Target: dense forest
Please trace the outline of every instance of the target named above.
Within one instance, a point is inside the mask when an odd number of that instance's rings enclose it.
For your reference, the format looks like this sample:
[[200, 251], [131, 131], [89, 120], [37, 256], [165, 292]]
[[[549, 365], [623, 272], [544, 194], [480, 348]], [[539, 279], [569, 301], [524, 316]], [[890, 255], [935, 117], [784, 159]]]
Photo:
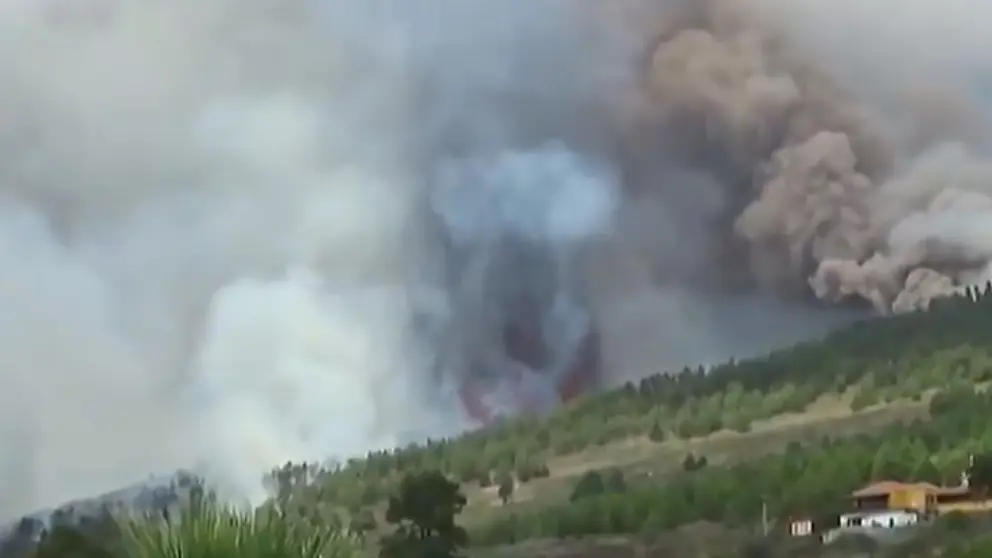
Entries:
[[[712, 368], [659, 374], [609, 392], [586, 397], [543, 417], [522, 417], [453, 439], [371, 454], [330, 468], [307, 464], [288, 464], [268, 476], [276, 496], [264, 510], [292, 523], [336, 525], [358, 537], [380, 533], [381, 509], [414, 476], [434, 471], [465, 486], [498, 484], [504, 499], [515, 486], [549, 475], [550, 459], [636, 436], [656, 442], [702, 436], [724, 429], [746, 433], [756, 421], [789, 412], [800, 412], [822, 396], [848, 393], [853, 410], [899, 399], [929, 399], [930, 420], [891, 425], [882, 430], [846, 438], [824, 438], [790, 444], [784, 451], [737, 463], [708, 464], [704, 456], [688, 456], [681, 472], [662, 479], [616, 470], [590, 472], [576, 481], [568, 504], [515, 510], [470, 529], [466, 543], [481, 546], [510, 543], [533, 538], [657, 533], [699, 520], [746, 526], [757, 522], [764, 507], [774, 519], [798, 512], [827, 515], [838, 512], [848, 492], [872, 479], [893, 478], [949, 482], [968, 467], [968, 454], [992, 454], [992, 429], [988, 429], [992, 398], [981, 386], [992, 379], [992, 297], [972, 293], [935, 304], [930, 311], [861, 321], [817, 340], [774, 352], [764, 357], [728, 363]], [[37, 540], [43, 530], [51, 540], [53, 528], [25, 519], [6, 540], [5, 548], [25, 548], [24, 540]], [[950, 556], [989, 555], [990, 541], [961, 542]], [[183, 492], [176, 487], [159, 502], [166, 516]], [[60, 525], [80, 524], [71, 510], [60, 510]], [[90, 519], [91, 530], [107, 523]]]

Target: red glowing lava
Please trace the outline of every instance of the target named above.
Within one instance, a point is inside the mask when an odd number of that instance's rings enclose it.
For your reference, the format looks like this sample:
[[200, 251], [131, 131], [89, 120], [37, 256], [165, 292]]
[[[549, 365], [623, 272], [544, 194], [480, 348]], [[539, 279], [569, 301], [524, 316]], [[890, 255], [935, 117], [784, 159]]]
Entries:
[[[589, 331], [583, 338], [571, 359], [571, 363], [556, 381], [555, 389], [561, 402], [567, 402], [588, 392], [598, 384], [601, 375], [599, 338], [595, 331]], [[519, 329], [507, 326], [504, 331], [504, 347], [508, 356], [512, 359], [532, 370], [541, 371], [546, 369], [550, 353], [549, 349], [541, 342], [539, 335], [527, 334]], [[475, 421], [482, 425], [489, 425], [499, 417], [499, 412], [488, 403], [481, 383], [468, 380], [460, 387], [459, 394], [466, 413]], [[534, 412], [540, 408], [539, 395], [527, 393], [522, 387], [523, 383], [519, 377], [511, 379], [519, 388], [514, 395], [516, 411], [523, 413]]]

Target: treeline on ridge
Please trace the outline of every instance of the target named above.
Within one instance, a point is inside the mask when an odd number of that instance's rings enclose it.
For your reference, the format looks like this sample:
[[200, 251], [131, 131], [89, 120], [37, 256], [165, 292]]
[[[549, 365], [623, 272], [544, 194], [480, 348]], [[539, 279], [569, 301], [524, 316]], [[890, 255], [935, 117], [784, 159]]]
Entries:
[[542, 417], [521, 417], [450, 440], [433, 441], [396, 450], [376, 452], [334, 468], [292, 464], [273, 472], [273, 478], [286, 491], [332, 499], [355, 512], [390, 495], [406, 471], [438, 469], [462, 482], [488, 485], [510, 473], [522, 482], [548, 475], [548, 459], [631, 437], [646, 436], [657, 442], [669, 437], [690, 438], [725, 429], [746, 433], [756, 421], [791, 412], [800, 412], [820, 397], [856, 389], [851, 406], [857, 409], [897, 399], [921, 397], [928, 391], [954, 384], [969, 385], [992, 380], [992, 298], [976, 293], [936, 302], [930, 311], [863, 320], [817, 340], [803, 343], [758, 358], [728, 362], [708, 370], [687, 368], [679, 373], [661, 373], [607, 392], [586, 397]]

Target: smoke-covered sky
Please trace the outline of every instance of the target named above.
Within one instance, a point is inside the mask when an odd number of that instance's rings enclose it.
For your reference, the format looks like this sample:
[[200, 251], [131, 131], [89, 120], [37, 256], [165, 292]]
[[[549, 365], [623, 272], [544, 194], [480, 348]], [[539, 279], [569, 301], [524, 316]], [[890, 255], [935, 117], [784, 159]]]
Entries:
[[626, 0], [622, 2], [502, 0], [0, 0], [0, 519], [111, 489], [177, 468], [196, 467], [229, 493], [260, 499], [260, 472], [288, 460], [324, 460], [472, 427], [466, 385], [490, 411], [552, 406], [591, 339], [601, 341], [600, 382], [610, 384], [659, 371], [760, 352], [820, 332], [861, 312], [840, 300], [884, 313], [918, 308], [964, 283], [984, 280], [991, 255], [992, 189], [984, 135], [991, 64], [985, 49], [992, 12], [977, 1]]

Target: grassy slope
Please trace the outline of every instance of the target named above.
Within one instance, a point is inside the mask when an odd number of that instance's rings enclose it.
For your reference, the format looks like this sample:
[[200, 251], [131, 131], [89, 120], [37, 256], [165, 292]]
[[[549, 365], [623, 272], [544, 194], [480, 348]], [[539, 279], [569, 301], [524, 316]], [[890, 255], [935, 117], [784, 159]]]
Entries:
[[[891, 424], [928, 418], [929, 394], [914, 400], [896, 398], [938, 387], [991, 380], [992, 350], [986, 335], [992, 321], [992, 299], [976, 304], [956, 304], [932, 313], [858, 323], [821, 342], [799, 346], [763, 358], [727, 367], [700, 384], [691, 378], [687, 394], [698, 402], [712, 403], [732, 383], [743, 384], [744, 390], [757, 389], [763, 394], [800, 388], [825, 394], [804, 410], [750, 423], [750, 431], [742, 434], [726, 430], [682, 440], [674, 438], [658, 445], [642, 437], [622, 439], [559, 456], [544, 449], [551, 477], [519, 485], [513, 501], [507, 507], [499, 504], [495, 488], [482, 488], [471, 482], [463, 487], [470, 503], [459, 521], [470, 528], [513, 512], [565, 502], [575, 478], [590, 470], [618, 467], [628, 472], [662, 476], [678, 470], [687, 452], [704, 455], [712, 462], [740, 461], [783, 449], [792, 441], [805, 441], [825, 435], [840, 436], [869, 432]], [[609, 420], [623, 412], [626, 401], [607, 394], [592, 405], [583, 405], [545, 427], [544, 436], [553, 427], [558, 435], [590, 426], [589, 419]], [[663, 395], [685, 386], [662, 384], [659, 397], [649, 392], [648, 401], [630, 400], [638, 409], [651, 404], [669, 411], [680, 411], [678, 401], [669, 401]], [[853, 407], [881, 398], [890, 402], [852, 411], [851, 403], [862, 385], [872, 394]], [[505, 444], [528, 438], [525, 427], [504, 440], [494, 436], [496, 443]], [[461, 450], [477, 455], [485, 448], [465, 445]], [[679, 423], [680, 416], [663, 416], [661, 424]], [[733, 405], [722, 412], [739, 413], [750, 411]], [[838, 397], [830, 387], [852, 386]], [[536, 555], [518, 546], [519, 556]], [[536, 541], [521, 545], [527, 547], [549, 544]]]
[[[553, 459], [549, 463], [551, 477], [532, 481], [519, 487], [512, 503], [502, 507], [494, 487], [482, 489], [475, 485], [466, 485], [464, 489], [469, 501], [460, 522], [468, 527], [529, 506], [545, 506], [566, 501], [575, 478], [590, 470], [617, 467], [632, 473], [663, 475], [678, 471], [686, 454], [704, 455], [712, 462], [739, 461], [770, 452], [781, 451], [792, 441], [805, 441], [823, 436], [842, 436], [868, 432], [896, 422], [909, 422], [930, 417], [927, 410], [931, 393], [918, 401], [900, 400], [874, 406], [855, 412], [850, 409], [853, 391], [841, 396], [823, 396], [804, 412], [781, 415], [756, 423], [749, 433], [724, 431], [688, 440], [672, 439], [659, 444], [641, 437], [615, 442], [575, 454]], [[696, 555], [695, 548], [713, 552], [712, 541], [717, 539], [737, 548], [747, 538], [747, 534], [737, 533], [715, 525], [690, 525], [648, 541], [627, 537], [594, 538], [580, 541], [529, 541], [511, 546], [473, 551], [472, 558], [504, 558], [527, 556], [572, 557], [613, 556]]]
[[[527, 506], [543, 506], [564, 502], [576, 477], [589, 470], [618, 467], [628, 472], [663, 476], [679, 470], [683, 457], [689, 452], [705, 456], [712, 462], [742, 461], [767, 453], [781, 451], [792, 441], [805, 441], [827, 435], [840, 437], [875, 431], [893, 423], [929, 419], [928, 405], [935, 391], [931, 390], [918, 400], [901, 399], [855, 411], [850, 410], [850, 402], [856, 393], [853, 389], [841, 397], [823, 396], [802, 413], [785, 414], [756, 423], [748, 434], [724, 431], [688, 440], [672, 439], [658, 445], [642, 438], [619, 441], [577, 454], [555, 459], [549, 464], [551, 477], [530, 482], [509, 505], [501, 507], [494, 488], [465, 487], [470, 502], [462, 521], [469, 526]], [[738, 550], [751, 539], [753, 534], [713, 524], [699, 523], [681, 527], [673, 532], [661, 533], [650, 540], [630, 536], [594, 537], [577, 540], [533, 540], [503, 547], [474, 549], [470, 554], [471, 558], [517, 558], [531, 556], [562, 558], [685, 556], [719, 555], [723, 550]], [[848, 551], [795, 540], [786, 543], [797, 545], [796, 556], [837, 558], [849, 556]], [[975, 390], [983, 391], [991, 387], [989, 383], [975, 384]]]
[[706, 456], [710, 462], [736, 461], [783, 449], [792, 441], [803, 441], [828, 435], [833, 436], [849, 435], [872, 430], [896, 422], [927, 418], [928, 396], [919, 401], [901, 400], [852, 412], [849, 403], [854, 393], [849, 392], [842, 397], [832, 396], [822, 397], [804, 412], [781, 415], [754, 424], [750, 432], [738, 433], [724, 430], [707, 436], [684, 440], [673, 438], [662, 443], [654, 443], [643, 437], [618, 441], [563, 457], [552, 458], [548, 463], [551, 474], [549, 478], [534, 480], [518, 487], [512, 502], [505, 506], [500, 504], [495, 487], [481, 488], [476, 485], [465, 485], [464, 489], [469, 502], [461, 519], [462, 524], [469, 526], [527, 506], [542, 506], [565, 501], [576, 478], [587, 471], [615, 467], [634, 473], [661, 475], [679, 470], [687, 452]]

